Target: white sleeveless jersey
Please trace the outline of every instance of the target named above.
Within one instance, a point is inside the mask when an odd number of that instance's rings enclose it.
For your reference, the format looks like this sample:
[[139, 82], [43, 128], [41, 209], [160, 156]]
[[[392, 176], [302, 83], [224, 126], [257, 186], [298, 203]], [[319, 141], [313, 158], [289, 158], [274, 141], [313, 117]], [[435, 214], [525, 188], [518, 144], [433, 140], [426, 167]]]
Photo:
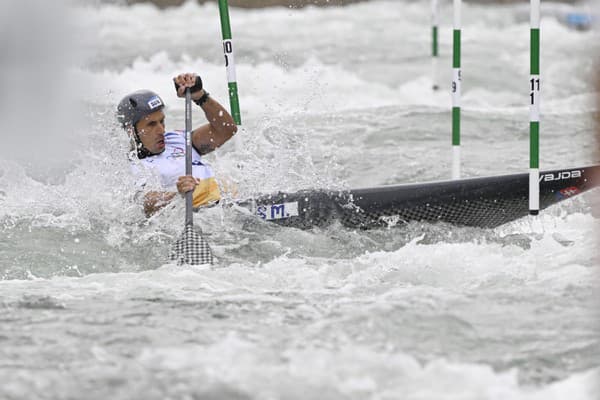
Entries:
[[[150, 177], [159, 178], [160, 184], [163, 190], [172, 192], [177, 191], [176, 184], [179, 177], [185, 175], [185, 133], [180, 131], [165, 133], [165, 150], [161, 153], [157, 155], [149, 156], [140, 160], [134, 159], [131, 164], [133, 173], [138, 177], [138, 184], [143, 187], [147, 186]], [[194, 208], [207, 203], [219, 200], [220, 196], [219, 189], [212, 168], [202, 162], [200, 154], [192, 146], [192, 175], [200, 180], [200, 184], [196, 188], [194, 192]]]

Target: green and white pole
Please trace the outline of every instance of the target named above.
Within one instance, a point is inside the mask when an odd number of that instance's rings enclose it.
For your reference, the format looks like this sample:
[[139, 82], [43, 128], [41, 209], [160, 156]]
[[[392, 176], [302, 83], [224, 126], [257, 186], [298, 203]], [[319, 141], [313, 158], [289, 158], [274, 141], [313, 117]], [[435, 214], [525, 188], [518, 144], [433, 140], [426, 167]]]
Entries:
[[237, 126], [241, 125], [241, 117], [238, 96], [238, 91], [236, 78], [235, 63], [229, 13], [227, 0], [219, 0], [219, 10], [221, 22], [224, 55], [227, 74], [229, 94], [231, 114]]
[[539, 131], [540, 109], [540, 0], [531, 0], [530, 5], [530, 22], [531, 26], [530, 35], [530, 78], [529, 82], [530, 98], [530, 164], [529, 187], [529, 207], [530, 215], [535, 215], [539, 214], [540, 193], [539, 192]]
[[438, 0], [432, 0], [431, 6], [432, 6], [431, 12], [432, 30], [432, 88], [434, 91], [439, 89], [438, 78], [438, 63], [439, 65], [438, 41], [439, 9]]
[[460, 133], [460, 121], [461, 113], [460, 109], [461, 95], [461, 0], [454, 0], [453, 5], [454, 12], [453, 49], [453, 67], [452, 90], [452, 145], [453, 151], [452, 174], [452, 179], [459, 179], [461, 174]]

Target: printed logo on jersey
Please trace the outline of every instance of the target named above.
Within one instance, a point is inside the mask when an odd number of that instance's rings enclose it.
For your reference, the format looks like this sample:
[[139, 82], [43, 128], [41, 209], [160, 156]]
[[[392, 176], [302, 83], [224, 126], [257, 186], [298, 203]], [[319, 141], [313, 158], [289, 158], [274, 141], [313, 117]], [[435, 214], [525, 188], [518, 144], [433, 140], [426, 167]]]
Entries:
[[147, 103], [147, 104], [151, 110], [152, 110], [159, 107], [163, 105], [163, 104], [161, 100], [158, 96], [153, 96]]
[[175, 159], [180, 158], [185, 156], [185, 152], [184, 148], [180, 147], [173, 146], [172, 149], [171, 154], [167, 156], [167, 159]]

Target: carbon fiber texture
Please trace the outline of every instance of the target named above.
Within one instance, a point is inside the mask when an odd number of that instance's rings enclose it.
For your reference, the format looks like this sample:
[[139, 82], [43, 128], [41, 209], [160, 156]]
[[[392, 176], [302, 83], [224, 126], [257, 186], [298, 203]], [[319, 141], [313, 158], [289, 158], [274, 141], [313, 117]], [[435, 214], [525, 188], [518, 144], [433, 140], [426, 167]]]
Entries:
[[[529, 184], [529, 174], [519, 174], [416, 184], [386, 186], [374, 188], [358, 189], [340, 192], [321, 190], [306, 190], [293, 193], [276, 193], [255, 199], [252, 209], [262, 218], [281, 225], [304, 229], [326, 226], [337, 220], [349, 228], [367, 229], [414, 221], [441, 222], [462, 226], [493, 228], [523, 217], [529, 214], [528, 198]], [[600, 185], [600, 166], [584, 167], [540, 172], [540, 210], [596, 187]], [[293, 214], [286, 213], [286, 207], [293, 210]]]

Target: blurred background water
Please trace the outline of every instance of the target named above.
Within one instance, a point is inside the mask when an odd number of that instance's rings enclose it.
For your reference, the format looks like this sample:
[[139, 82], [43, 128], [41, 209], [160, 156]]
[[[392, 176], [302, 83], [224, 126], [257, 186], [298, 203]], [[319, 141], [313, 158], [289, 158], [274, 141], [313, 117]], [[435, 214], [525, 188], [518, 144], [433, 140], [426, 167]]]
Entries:
[[[269, 225], [229, 209], [213, 208], [196, 216], [220, 261], [213, 269], [182, 268], [167, 263], [168, 248], [182, 230], [184, 205], [177, 202], [147, 221], [134, 197], [135, 191], [126, 156], [128, 141], [113, 117], [116, 104], [125, 93], [144, 87], [158, 92], [167, 104], [167, 128], [183, 127], [183, 104], [173, 93], [171, 77], [182, 71], [199, 72], [212, 96], [228, 104], [217, 5], [191, 2], [172, 8], [94, 1], [51, 2], [33, 1], [5, 3], [1, 11], [0, 116], [3, 144], [0, 148], [0, 381], [0, 399], [125, 399], [208, 398], [231, 399], [428, 399], [530, 399], [597, 398], [599, 367], [597, 220], [591, 210], [599, 195], [593, 192], [542, 213], [492, 230], [424, 224], [358, 232], [335, 226], [305, 231]], [[280, 190], [363, 187], [450, 178], [450, 128], [451, 2], [440, 2], [441, 91], [432, 92], [429, 2], [376, 0], [339, 7], [231, 9], [243, 125], [236, 138], [208, 158], [219, 177], [236, 183], [239, 198]], [[528, 170], [529, 21], [523, 4], [469, 4], [463, 4], [463, 175], [482, 176]], [[545, 169], [596, 164], [593, 120], [598, 112], [592, 78], [600, 48], [597, 31], [574, 29], [560, 16], [565, 4], [545, 9], [542, 20], [542, 78], [541, 167]]]

